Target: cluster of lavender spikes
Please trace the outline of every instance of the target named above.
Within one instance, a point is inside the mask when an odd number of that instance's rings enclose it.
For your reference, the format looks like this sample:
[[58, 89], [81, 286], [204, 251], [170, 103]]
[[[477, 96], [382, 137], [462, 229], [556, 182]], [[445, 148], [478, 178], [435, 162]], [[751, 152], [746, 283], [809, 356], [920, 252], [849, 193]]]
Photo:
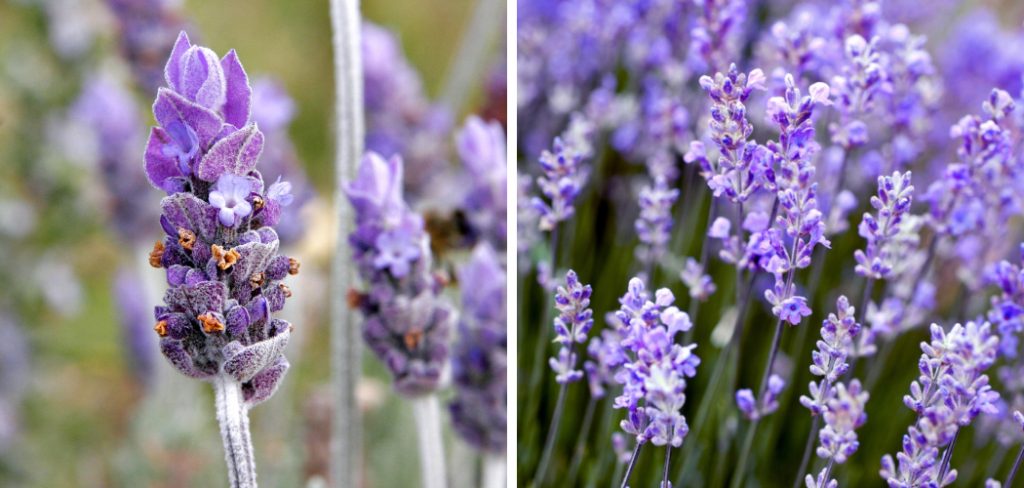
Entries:
[[917, 414], [917, 420], [909, 429], [903, 440], [903, 450], [897, 454], [898, 465], [889, 454], [883, 457], [880, 473], [892, 488], [909, 488], [915, 486], [947, 486], [956, 480], [957, 470], [951, 468], [952, 445], [960, 429], [967, 426], [981, 413], [997, 413], [993, 403], [1000, 397], [988, 384], [988, 376], [982, 373], [996, 360], [999, 338], [992, 333], [990, 324], [969, 322], [965, 325], [956, 324], [948, 332], [935, 323], [931, 327], [931, 342], [921, 342], [923, 353], [919, 365], [920, 377], [911, 384], [910, 394], [903, 397], [905, 405]]
[[625, 432], [635, 437], [637, 446], [650, 442], [657, 446], [680, 447], [689, 430], [681, 409], [685, 401], [686, 379], [695, 376], [701, 359], [692, 352], [697, 344], [681, 345], [675, 342], [676, 334], [689, 330], [692, 326], [688, 315], [672, 305], [675, 297], [667, 288], [655, 291], [655, 300], [651, 301], [643, 280], [634, 277], [629, 283], [627, 292], [620, 300], [621, 307], [616, 313], [621, 341], [619, 345], [628, 359], [614, 378], [622, 387], [622, 393], [615, 399], [614, 407], [627, 410], [626, 418], [620, 425]]
[[439, 295], [444, 283], [431, 269], [432, 258], [423, 219], [411, 210], [403, 198], [403, 161], [398, 155], [386, 160], [372, 152], [364, 156], [355, 179], [344, 189], [356, 213], [356, 227], [349, 239], [357, 269], [368, 289], [364, 292], [350, 292], [350, 303], [362, 312], [365, 319], [363, 334], [368, 345], [387, 366], [394, 378], [396, 390], [404, 395], [417, 396], [432, 392], [437, 389], [448, 354], [448, 340], [453, 313]]
[[208, 48], [192, 45], [184, 32], [180, 34], [164, 70], [168, 87], [160, 87], [153, 108], [159, 126], [152, 129], [145, 153], [145, 171], [152, 185], [169, 193], [162, 201], [160, 224], [166, 234], [154, 247], [149, 260], [152, 266], [165, 269], [169, 288], [155, 313], [161, 349], [173, 366], [187, 376], [211, 381], [215, 388], [217, 409], [231, 486], [255, 487], [255, 470], [246, 410], [272, 396], [289, 366], [283, 354], [293, 326], [271, 314], [281, 310], [292, 291], [280, 280], [299, 271], [299, 261], [278, 254], [279, 240], [274, 229], [290, 196], [279, 181], [265, 190], [262, 177], [255, 167], [263, 147], [263, 135], [250, 119], [251, 87], [234, 50], [220, 59]]

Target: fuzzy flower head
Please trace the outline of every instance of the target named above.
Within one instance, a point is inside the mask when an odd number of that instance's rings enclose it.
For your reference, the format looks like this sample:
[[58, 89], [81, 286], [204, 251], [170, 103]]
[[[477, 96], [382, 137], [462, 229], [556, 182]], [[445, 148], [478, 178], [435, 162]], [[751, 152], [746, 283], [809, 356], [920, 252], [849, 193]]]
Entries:
[[778, 399], [786, 385], [785, 380], [776, 374], [772, 374], [769, 378], [765, 390], [764, 394], [759, 403], [751, 389], [739, 389], [735, 394], [735, 400], [738, 408], [748, 420], [755, 420], [771, 414], [779, 408]]
[[356, 228], [349, 237], [355, 264], [362, 279], [368, 285], [365, 292], [351, 292], [352, 303], [361, 311], [365, 320], [363, 334], [368, 346], [389, 369], [394, 377], [396, 390], [403, 395], [414, 396], [430, 392], [437, 388], [448, 356], [448, 335], [454, 312], [440, 296], [442, 285], [440, 280], [434, 275], [428, 237], [421, 218], [410, 210], [403, 198], [401, 189], [402, 159], [397, 157], [386, 160], [370, 152], [364, 158], [355, 179], [346, 185], [346, 194], [355, 211]]
[[809, 372], [823, 379], [819, 382], [812, 381], [809, 386], [810, 396], [801, 396], [799, 400], [802, 405], [810, 410], [812, 415], [819, 415], [823, 413], [835, 392], [832, 386], [846, 373], [849, 367], [847, 360], [853, 353], [855, 343], [860, 333], [861, 326], [856, 321], [856, 312], [845, 296], [840, 296], [836, 303], [836, 312], [832, 313], [823, 321], [821, 329], [821, 339], [816, 342], [817, 349], [812, 352], [812, 364]]
[[833, 460], [837, 463], [842, 464], [855, 453], [859, 446], [855, 430], [863, 425], [866, 421], [865, 405], [869, 397], [867, 392], [863, 391], [859, 381], [855, 379], [847, 386], [842, 383], [837, 383], [835, 395], [829, 400], [824, 415], [825, 425], [819, 433], [820, 445], [816, 451], [819, 457]]
[[679, 190], [675, 188], [669, 188], [665, 178], [657, 177], [653, 186], [647, 186], [641, 190], [639, 199], [640, 213], [634, 224], [641, 244], [637, 252], [642, 262], [653, 262], [660, 258], [667, 248], [671, 235], [673, 217], [671, 212], [672, 207], [679, 195]]
[[247, 125], [250, 90], [244, 71], [233, 52], [219, 62], [209, 49], [191, 45], [182, 33], [167, 65], [167, 88], [161, 88], [153, 108], [159, 127], [153, 128], [145, 156], [146, 171], [152, 184], [170, 194], [162, 200], [160, 224], [165, 234], [148, 257], [151, 265], [165, 270], [169, 289], [154, 314], [161, 350], [175, 368], [187, 376], [208, 380], [220, 377], [239, 382], [248, 407], [270, 398], [289, 366], [283, 354], [293, 326], [274, 316], [293, 293], [281, 280], [298, 272], [299, 261], [279, 254], [279, 240], [272, 221], [259, 212], [268, 197], [261, 174], [254, 168], [263, 144], [262, 135], [254, 125]]
[[704, 273], [704, 269], [694, 258], [688, 257], [680, 274], [680, 278], [687, 287], [691, 298], [703, 301], [705, 300], [716, 291], [716, 286], [710, 275]]

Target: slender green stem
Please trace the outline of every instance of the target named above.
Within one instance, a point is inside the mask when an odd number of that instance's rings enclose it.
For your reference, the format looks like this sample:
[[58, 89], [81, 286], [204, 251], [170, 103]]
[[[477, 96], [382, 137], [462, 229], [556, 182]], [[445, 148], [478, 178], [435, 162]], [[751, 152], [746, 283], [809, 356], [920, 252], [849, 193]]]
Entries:
[[[545, 298], [541, 321], [538, 328], [531, 372], [529, 382], [529, 391], [539, 391], [541, 382], [545, 370], [544, 365], [545, 351], [549, 343], [548, 338], [548, 330], [551, 323], [552, 306], [547, 303], [547, 289], [542, 293]], [[550, 255], [549, 260], [552, 278], [553, 279], [557, 262], [558, 228], [557, 222], [550, 235]], [[528, 401], [521, 417], [523, 420], [536, 418], [540, 404], [541, 395], [528, 395]]]
[[746, 433], [740, 455], [735, 472], [730, 485], [731, 488], [740, 488], [744, 479], [747, 460], [751, 450], [757, 427], [759, 423], [759, 418], [755, 418], [751, 422]]
[[1012, 488], [1012, 483], [1021, 464], [1024, 459], [1024, 445], [1022, 445], [1014, 464], [1011, 469], [1004, 483], [1003, 484], [1003, 488]]
[[958, 428], [952, 440], [947, 447], [942, 457], [938, 480], [940, 483], [948, 471], [955, 445], [958, 439], [960, 430]]
[[621, 488], [627, 488], [629, 479], [639, 455], [641, 447], [643, 446], [643, 443], [637, 442], [628, 465], [624, 476], [621, 483]]
[[816, 434], [820, 420], [820, 415], [814, 415], [812, 418], [812, 422], [805, 445], [805, 447], [795, 481], [794, 480], [793, 488], [800, 488], [806, 472], [813, 448], [815, 444]]
[[[554, 445], [560, 425], [563, 412], [568, 383], [563, 383], [560, 388], [552, 420], [545, 443], [541, 459], [534, 481], [534, 486], [543, 486], [553, 450]], [[570, 357], [572, 352], [570, 348]]]
[[[706, 226], [703, 236], [706, 237], [716, 216], [717, 206], [717, 199], [712, 198], [708, 211]], [[700, 268], [704, 273], [707, 263], [710, 246], [705, 239], [698, 239], [702, 243], [699, 263]], [[697, 324], [697, 315], [699, 311], [701, 300], [697, 298], [691, 298], [688, 314], [693, 324]], [[687, 344], [691, 343], [696, 327], [692, 327], [684, 333], [683, 343]]]
[[668, 488], [668, 478], [669, 470], [671, 462], [671, 452], [672, 446], [666, 443], [665, 450], [665, 457], [663, 471], [663, 475], [662, 482], [660, 488]]
[[592, 397], [589, 401], [585, 412], [583, 422], [577, 437], [577, 443], [571, 463], [570, 471], [565, 486], [574, 486], [577, 478], [580, 465], [582, 460], [592, 424], [594, 414], [598, 400]]

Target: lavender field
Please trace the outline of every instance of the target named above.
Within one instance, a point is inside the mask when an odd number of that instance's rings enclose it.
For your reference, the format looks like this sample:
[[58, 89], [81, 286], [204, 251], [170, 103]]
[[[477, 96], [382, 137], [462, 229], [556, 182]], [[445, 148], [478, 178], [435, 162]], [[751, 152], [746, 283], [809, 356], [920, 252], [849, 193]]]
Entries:
[[518, 479], [521, 486], [863, 487], [1023, 486], [1018, 470], [1024, 453], [1024, 425], [1019, 336], [1024, 328], [1022, 217], [1024, 213], [1024, 7], [1018, 2], [859, 0], [817, 1], [704, 0], [686, 1], [522, 0], [517, 11], [518, 305]]

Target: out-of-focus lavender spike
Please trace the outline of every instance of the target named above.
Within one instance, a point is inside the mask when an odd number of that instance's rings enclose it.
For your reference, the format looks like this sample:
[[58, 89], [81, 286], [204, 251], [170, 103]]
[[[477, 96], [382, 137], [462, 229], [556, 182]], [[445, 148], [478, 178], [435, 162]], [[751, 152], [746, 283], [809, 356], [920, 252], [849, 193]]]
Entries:
[[0, 315], [0, 459], [14, 444], [21, 428], [20, 414], [21, 402], [28, 387], [29, 371], [29, 346], [22, 331], [13, 319], [5, 315]]
[[179, 32], [187, 26], [175, 10], [173, 0], [106, 0], [118, 22], [119, 35], [118, 39], [122, 53], [128, 62], [135, 77], [148, 95], [154, 96], [158, 88], [164, 84], [164, 66], [163, 62], [171, 51]]
[[404, 185], [407, 197], [412, 203], [426, 191], [432, 177], [439, 173], [447, 162], [447, 142], [452, 125], [451, 114], [444, 108], [433, 104], [427, 99], [418, 73], [405, 58], [398, 38], [392, 32], [364, 20], [362, 27], [362, 51], [366, 124], [366, 150], [382, 154], [401, 154], [408, 163]]
[[505, 272], [496, 253], [487, 243], [481, 243], [474, 250], [470, 261], [459, 271], [459, 280], [462, 293], [463, 313], [460, 321], [459, 334], [452, 353], [452, 375], [456, 393], [449, 407], [455, 429], [465, 441], [477, 448], [496, 454], [504, 454], [506, 447], [506, 386], [507, 352], [505, 286]]

